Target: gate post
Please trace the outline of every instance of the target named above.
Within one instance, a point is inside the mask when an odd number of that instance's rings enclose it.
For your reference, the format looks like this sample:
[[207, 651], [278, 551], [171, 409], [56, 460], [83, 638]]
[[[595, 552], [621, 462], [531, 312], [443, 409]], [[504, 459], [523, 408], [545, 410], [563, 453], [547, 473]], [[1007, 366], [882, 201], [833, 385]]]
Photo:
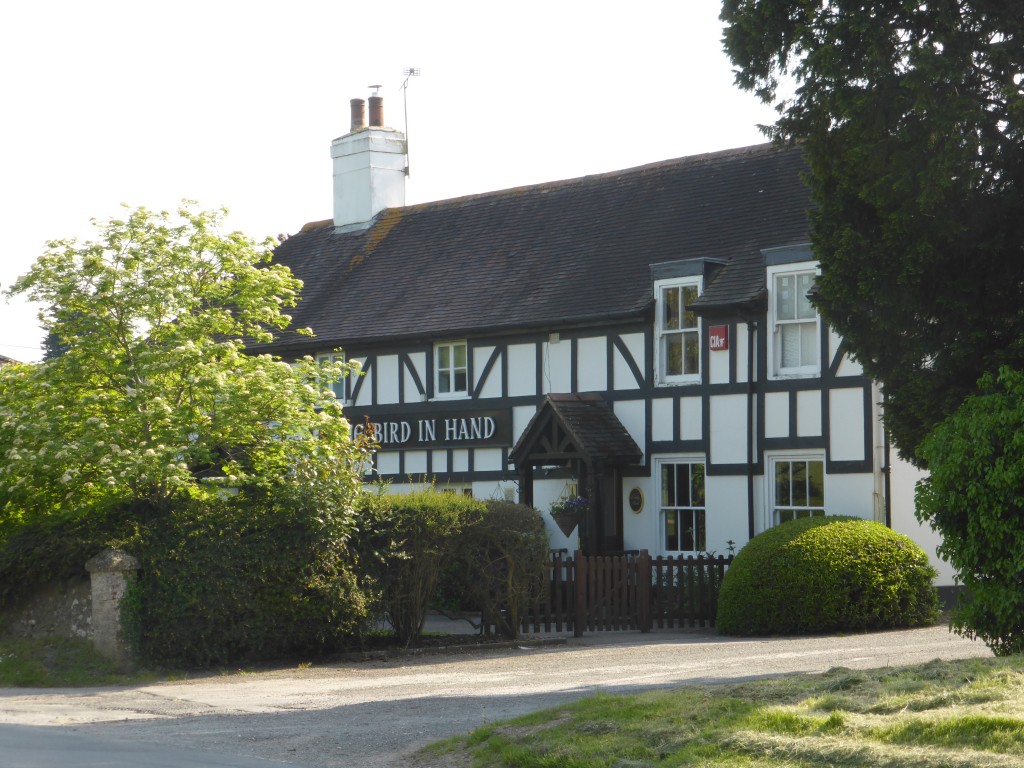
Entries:
[[578, 638], [583, 636], [587, 616], [586, 597], [587, 568], [585, 558], [581, 550], [576, 549], [573, 558], [575, 573], [574, 584], [575, 600], [574, 637]]
[[638, 598], [639, 606], [639, 620], [641, 633], [649, 633], [652, 628], [651, 589], [651, 559], [648, 550], [642, 548], [637, 559]]
[[140, 567], [138, 559], [119, 550], [107, 549], [87, 561], [84, 565], [91, 578], [91, 599], [93, 623], [93, 642], [98, 651], [126, 669], [130, 669], [133, 661], [130, 649], [123, 636], [120, 615], [120, 604], [128, 584], [133, 580]]

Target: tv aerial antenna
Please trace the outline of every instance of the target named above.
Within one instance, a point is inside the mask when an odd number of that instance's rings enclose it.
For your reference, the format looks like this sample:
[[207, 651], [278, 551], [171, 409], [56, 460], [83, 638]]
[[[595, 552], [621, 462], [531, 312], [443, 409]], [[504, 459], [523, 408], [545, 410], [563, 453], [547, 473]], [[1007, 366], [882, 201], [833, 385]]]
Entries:
[[406, 151], [406, 162], [404, 171], [406, 176], [409, 176], [410, 171], [409, 152], [409, 137], [408, 122], [407, 95], [408, 85], [411, 78], [421, 76], [421, 69], [413, 67], [408, 67], [403, 70], [403, 74], [405, 78], [401, 86], [403, 94], [403, 107], [405, 127]]

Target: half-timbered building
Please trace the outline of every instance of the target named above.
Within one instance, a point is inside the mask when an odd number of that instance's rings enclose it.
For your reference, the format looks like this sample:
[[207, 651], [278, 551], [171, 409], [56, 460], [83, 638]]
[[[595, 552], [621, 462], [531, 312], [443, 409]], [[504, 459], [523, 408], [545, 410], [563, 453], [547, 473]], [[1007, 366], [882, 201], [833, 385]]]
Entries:
[[552, 546], [604, 552], [645, 548], [656, 554], [727, 552], [766, 528], [796, 517], [837, 513], [882, 521], [915, 532], [911, 510], [895, 521], [889, 479], [891, 464], [879, 412], [880, 392], [817, 313], [808, 297], [818, 268], [809, 244], [807, 170], [799, 149], [764, 145], [677, 159], [614, 172], [415, 205], [404, 205], [404, 136], [383, 125], [379, 103], [371, 99], [370, 126], [363, 125], [362, 104], [354, 102], [352, 132], [334, 141], [335, 217], [308, 225], [278, 246], [275, 257], [304, 281], [303, 299], [293, 313], [295, 327], [312, 327], [314, 338], [285, 334], [271, 346], [282, 357], [340, 355], [361, 365], [362, 375], [339, 382], [336, 391], [357, 431], [372, 422], [379, 445], [368, 480], [385, 480], [397, 491], [425, 482], [482, 497], [521, 499], [544, 511], [567, 496], [587, 499], [581, 519], [548, 519]]

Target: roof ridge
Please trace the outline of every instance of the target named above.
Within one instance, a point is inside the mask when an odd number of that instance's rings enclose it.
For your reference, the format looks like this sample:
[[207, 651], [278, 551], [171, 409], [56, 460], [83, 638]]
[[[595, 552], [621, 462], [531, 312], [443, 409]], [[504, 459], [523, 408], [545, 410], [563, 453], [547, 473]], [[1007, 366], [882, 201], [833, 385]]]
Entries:
[[[374, 225], [390, 211], [399, 210], [408, 213], [460, 205], [485, 199], [497, 199], [504, 196], [537, 193], [542, 194], [550, 191], [584, 183], [594, 182], [661, 169], [672, 169], [738, 157], [764, 154], [769, 152], [790, 149], [771, 142], [714, 151], [656, 161], [636, 166], [563, 179], [529, 184], [418, 203], [383, 210], [374, 217]], [[305, 223], [299, 232], [309, 232], [333, 225], [333, 219]]]

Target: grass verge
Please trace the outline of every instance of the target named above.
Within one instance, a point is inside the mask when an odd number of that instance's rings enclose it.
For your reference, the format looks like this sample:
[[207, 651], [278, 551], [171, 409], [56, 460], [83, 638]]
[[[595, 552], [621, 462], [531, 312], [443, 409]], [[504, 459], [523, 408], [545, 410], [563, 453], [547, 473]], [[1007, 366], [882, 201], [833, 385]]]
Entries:
[[0, 642], [0, 687], [77, 687], [136, 683], [154, 679], [153, 675], [147, 672], [125, 673], [95, 650], [87, 641], [53, 638], [45, 640], [13, 640]]
[[912, 667], [860, 671], [838, 668], [821, 675], [796, 675], [731, 685], [686, 687], [631, 696], [598, 695], [572, 704], [522, 717], [426, 748], [419, 754], [420, 765], [535, 768], [643, 768], [669, 766], [797, 768], [835, 767], [908, 768], [999, 768], [1024, 765], [1024, 657], [933, 662]]

